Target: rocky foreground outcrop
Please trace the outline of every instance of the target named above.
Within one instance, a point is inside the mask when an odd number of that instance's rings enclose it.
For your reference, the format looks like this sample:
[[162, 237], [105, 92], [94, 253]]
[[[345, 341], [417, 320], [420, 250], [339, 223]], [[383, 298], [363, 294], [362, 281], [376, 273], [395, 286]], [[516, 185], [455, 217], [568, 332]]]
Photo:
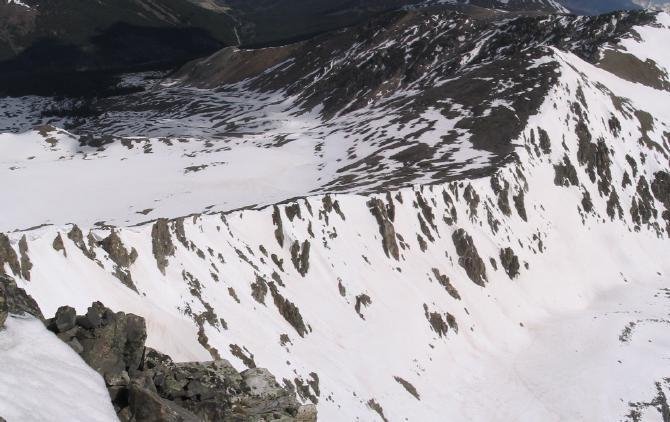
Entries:
[[114, 312], [99, 302], [93, 303], [85, 315], [77, 315], [73, 308], [66, 306], [59, 308], [54, 318], [45, 320], [35, 301], [9, 277], [0, 276], [0, 330], [9, 314], [30, 314], [44, 321], [47, 328], [79, 354], [83, 360], [103, 377], [119, 420], [137, 422], [164, 421], [176, 422], [217, 421], [236, 422], [249, 421], [316, 422], [316, 408], [312, 405], [302, 405], [297, 401], [295, 392], [280, 386], [268, 370], [260, 368], [249, 369], [240, 373], [226, 360], [203, 362], [176, 363], [168, 356], [145, 346], [147, 334], [145, 320], [137, 315]]

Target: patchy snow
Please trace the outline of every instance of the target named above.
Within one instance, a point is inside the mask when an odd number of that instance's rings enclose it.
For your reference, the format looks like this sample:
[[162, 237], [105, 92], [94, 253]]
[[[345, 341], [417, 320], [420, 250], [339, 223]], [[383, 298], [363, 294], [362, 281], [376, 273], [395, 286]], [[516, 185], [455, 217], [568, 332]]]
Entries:
[[[197, 315], [210, 309], [217, 315], [213, 323], [202, 324], [210, 346], [242, 370], [243, 362], [230, 347], [237, 345], [281, 380], [305, 384], [307, 393], [316, 397], [321, 420], [381, 420], [368, 403], [378, 403], [389, 420], [431, 421], [448, 420], [503, 421], [626, 420], [633, 403], [649, 401], [655, 394], [655, 383], [670, 375], [668, 306], [670, 302], [670, 252], [661, 202], [653, 197], [644, 203], [655, 210], [644, 223], [634, 217], [644, 188], [659, 170], [667, 171], [670, 146], [664, 137], [670, 124], [669, 93], [625, 81], [566, 52], [547, 50], [558, 67], [558, 80], [515, 142], [517, 157], [493, 174], [501, 186], [496, 191], [491, 177], [460, 178], [455, 170], [453, 182], [435, 182], [424, 175], [419, 184], [382, 193], [356, 192], [327, 196], [315, 191], [321, 176], [337, 174], [349, 148], [366, 157], [391, 135], [435, 147], [437, 136], [462, 129], [458, 141], [438, 150], [441, 159], [481, 169], [491, 157], [473, 148], [468, 133], [433, 109], [404, 124], [372, 106], [334, 119], [325, 126], [282, 112], [281, 102], [267, 119], [254, 120], [258, 130], [220, 148], [186, 135], [136, 139], [124, 134], [132, 148], [116, 143], [101, 148], [80, 146], [79, 140], [64, 131], [0, 136], [2, 199], [16, 205], [0, 217], [0, 230], [52, 222], [51, 226], [8, 234], [14, 250], [25, 234], [31, 279], [19, 281], [49, 317], [65, 303], [81, 312], [98, 299], [110, 307], [146, 317], [149, 345], [180, 360], [208, 360], [209, 353], [198, 341]], [[96, 219], [114, 222], [125, 247], [138, 253], [129, 268], [137, 293], [114, 277], [115, 265], [99, 243], [112, 229], [94, 226]], [[211, 204], [209, 211], [168, 223], [174, 250], [163, 273], [156, 262], [152, 222], [133, 225], [144, 220], [198, 213]], [[487, 280], [483, 287], [474, 283], [464, 268], [452, 236], [460, 228], [471, 236]], [[588, 129], [593, 145], [602, 138], [608, 146], [593, 165], [609, 164], [589, 176], [588, 155], [577, 134], [580, 123]], [[201, 115], [192, 119], [165, 121], [161, 130], [173, 131], [216, 126]], [[501, 264], [502, 248], [511, 248], [518, 259], [518, 277], [509, 277]], [[383, 240], [384, 230], [369, 208], [380, 200], [394, 233]], [[562, 184], [557, 169], [568, 160], [578, 181]], [[381, 176], [392, 166], [385, 159], [405, 145], [380, 150]], [[651, 112], [653, 128], [644, 128], [635, 111]], [[70, 221], [80, 223], [86, 244], [77, 244]], [[544, 130], [551, 146], [544, 152], [535, 144]], [[417, 399], [395, 376], [416, 388]], [[644, 416], [663, 420], [654, 407]], [[255, 110], [237, 117], [242, 120], [258, 117]], [[396, 259], [384, 240], [398, 247]], [[276, 304], [294, 303], [290, 313]], [[66, 250], [53, 247], [58, 235]], [[363, 134], [342, 129], [354, 124]], [[604, 194], [600, 177], [609, 177]], [[493, 105], [505, 109], [509, 104], [497, 100]], [[356, 144], [366, 135], [374, 142]], [[454, 103], [459, 116], [468, 113]], [[208, 164], [198, 171], [186, 168]]]
[[109, 394], [100, 375], [92, 369], [68, 346], [45, 328], [41, 321], [31, 317], [19, 317], [11, 315], [6, 322], [6, 328], [0, 331], [0, 360], [2, 367], [0, 374], [0, 415], [9, 422], [52, 421], [110, 422], [118, 420], [109, 398]]

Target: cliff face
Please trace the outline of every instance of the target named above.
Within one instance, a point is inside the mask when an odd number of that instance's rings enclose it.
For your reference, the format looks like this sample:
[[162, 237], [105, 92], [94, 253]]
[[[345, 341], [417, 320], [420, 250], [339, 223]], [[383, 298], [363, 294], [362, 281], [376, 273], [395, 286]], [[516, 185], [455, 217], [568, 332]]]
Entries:
[[[216, 56], [186, 69], [182, 80], [163, 81], [145, 96], [126, 96], [127, 103], [98, 103], [106, 112], [67, 131], [51, 128], [0, 138], [10, 146], [5, 174], [28, 182], [29, 175], [52, 174], [33, 186], [66, 181], [71, 169], [89, 169], [88, 178], [74, 181], [81, 190], [67, 201], [54, 199], [48, 214], [10, 184], [4, 193], [22, 201], [21, 214], [5, 218], [6, 242], [0, 241], [0, 262], [35, 299], [48, 317], [66, 303], [81, 313], [94, 301], [146, 318], [147, 344], [179, 361], [227, 359], [239, 370], [265, 366], [303, 402], [315, 404], [323, 420], [441, 420], [446, 419], [613, 420], [662, 419], [670, 367], [666, 359], [670, 218], [670, 141], [667, 78], [670, 62], [662, 47], [670, 38], [669, 15], [616, 15], [594, 18], [537, 18], [488, 23], [437, 14], [438, 41], [408, 42], [396, 59], [379, 38], [352, 38], [341, 58], [325, 60], [328, 40], [314, 40], [313, 57], [301, 57], [302, 45], [273, 62], [266, 55], [286, 52], [241, 53], [272, 62], [255, 75], [198, 84], [187, 77], [217, 63]], [[425, 33], [409, 14], [372, 33]], [[292, 74], [298, 82], [288, 87], [280, 81]], [[56, 224], [24, 231], [11, 231], [48, 222]], [[346, 85], [339, 78], [346, 74], [359, 77]], [[170, 118], [148, 120], [158, 110]]]

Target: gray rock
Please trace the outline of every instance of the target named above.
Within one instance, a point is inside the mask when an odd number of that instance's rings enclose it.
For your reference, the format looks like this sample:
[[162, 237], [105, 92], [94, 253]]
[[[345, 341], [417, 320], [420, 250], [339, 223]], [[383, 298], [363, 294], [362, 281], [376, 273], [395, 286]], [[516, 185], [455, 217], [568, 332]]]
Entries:
[[71, 340], [66, 342], [76, 353], [81, 354], [84, 350], [83, 346], [81, 344], [76, 338], [72, 338]]
[[299, 407], [296, 417], [296, 422], [317, 422], [317, 407], [313, 404], [308, 404]]
[[156, 391], [151, 380], [146, 378], [140, 378], [133, 380], [128, 390], [128, 407], [119, 414], [121, 421], [146, 422], [199, 422], [203, 420], [190, 412], [159, 396]]
[[279, 385], [274, 377], [265, 369], [252, 368], [240, 374], [226, 359], [206, 362], [175, 363], [170, 357], [145, 346], [146, 334], [145, 321], [141, 317], [120, 312], [115, 313], [96, 301], [83, 316], [75, 316], [72, 307], [61, 307], [53, 319], [47, 321], [48, 328], [80, 354], [86, 363], [103, 376], [113, 404], [121, 421], [136, 422], [172, 421], [177, 422], [212, 421], [235, 422], [252, 421], [315, 422], [316, 409], [310, 407], [302, 408], [293, 391]]
[[512, 279], [513, 279], [519, 275], [520, 266], [519, 259], [511, 248], [509, 247], [500, 250], [500, 260], [503, 267], [507, 275]]
[[76, 319], [76, 312], [74, 308], [67, 306], [63, 306], [58, 309], [54, 318], [55, 327], [59, 333], [64, 332], [70, 330], [75, 327]]
[[459, 257], [459, 265], [464, 268], [469, 278], [477, 285], [484, 287], [487, 280], [485, 264], [479, 255], [472, 238], [464, 229], [458, 229], [452, 234], [452, 239]]
[[42, 320], [44, 319], [43, 315], [39, 307], [33, 298], [26, 293], [24, 289], [18, 287], [14, 279], [5, 275], [0, 275], [0, 319], [3, 324], [8, 314], [23, 315], [31, 315]]
[[0, 329], [2, 329], [6, 320], [8, 316], [8, 305], [5, 297], [0, 290]]
[[75, 317], [73, 323], [73, 308], [63, 307], [58, 310], [56, 317], [48, 321], [48, 328], [57, 333], [60, 338], [77, 349], [78, 342], [82, 349], [80, 354], [86, 363], [105, 377], [112, 376], [117, 376], [124, 371], [130, 372], [137, 371], [141, 364], [144, 351], [144, 343], [146, 339], [146, 326], [143, 318], [130, 314], [114, 313], [99, 302], [95, 302], [89, 309], [85, 316]]

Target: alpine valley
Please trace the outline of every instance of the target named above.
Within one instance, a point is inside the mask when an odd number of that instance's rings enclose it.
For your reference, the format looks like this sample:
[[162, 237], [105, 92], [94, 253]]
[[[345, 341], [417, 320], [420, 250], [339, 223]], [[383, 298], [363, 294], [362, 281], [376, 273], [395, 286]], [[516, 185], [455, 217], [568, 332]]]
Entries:
[[670, 13], [642, 9], [587, 16], [555, 0], [232, 2], [171, 0], [75, 1], [0, 0], [2, 52], [0, 98], [0, 327], [0, 418], [9, 421], [583, 421], [670, 421]]

